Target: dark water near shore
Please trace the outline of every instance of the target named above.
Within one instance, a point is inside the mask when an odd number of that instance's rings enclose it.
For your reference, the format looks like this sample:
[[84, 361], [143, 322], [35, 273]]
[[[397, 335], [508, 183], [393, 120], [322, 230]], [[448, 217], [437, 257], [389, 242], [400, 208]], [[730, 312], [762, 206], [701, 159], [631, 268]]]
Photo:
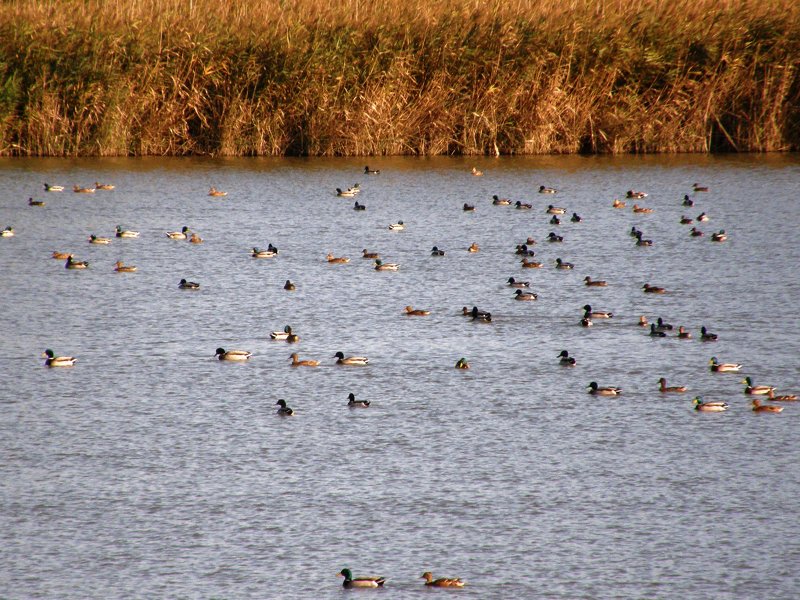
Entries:
[[[800, 393], [800, 156], [446, 159], [385, 158], [368, 160], [380, 176], [363, 175], [364, 159], [85, 159], [85, 160], [1, 160], [0, 228], [14, 226], [16, 236], [0, 239], [0, 598], [322, 598], [340, 596], [341, 580], [334, 576], [348, 566], [356, 574], [386, 575], [385, 595], [415, 598], [427, 592], [418, 576], [427, 569], [436, 576], [461, 576], [468, 583], [455, 595], [472, 598], [797, 598], [800, 527], [795, 503], [800, 492], [799, 405], [788, 403], [782, 415], [754, 415], [739, 382], [745, 374], [781, 393]], [[686, 326], [695, 340], [652, 339], [636, 323], [640, 314]], [[532, 235], [541, 269], [521, 269], [513, 247]], [[223, 363], [212, 358], [217, 346], [253, 351], [248, 364]], [[530, 281], [538, 302], [514, 302], [508, 276]], [[79, 357], [74, 369], [44, 369], [43, 350]], [[732, 406], [723, 414], [696, 414], [690, 399], [725, 400]], [[616, 314], [588, 329], [578, 326], [584, 304]], [[142, 232], [102, 247], [87, 242], [90, 234], [113, 237], [116, 224]], [[49, 256], [55, 249], [90, 262], [88, 271], [69, 271]], [[708, 213], [704, 238], [691, 238], [679, 217]], [[375, 272], [361, 249], [380, 252], [384, 260], [402, 264], [398, 272]], [[334, 352], [369, 356], [368, 368], [334, 367]], [[586, 394], [589, 381], [624, 388], [622, 397], [600, 398]], [[187, 224], [206, 241], [198, 246], [163, 236]], [[492, 325], [471, 323], [459, 310], [476, 305], [495, 315]], [[708, 359], [744, 363], [742, 374], [710, 374]], [[71, 185], [107, 181], [117, 189], [92, 195], [72, 194]], [[332, 192], [359, 182], [366, 212]], [[291, 324], [302, 340], [297, 345], [270, 340], [269, 333]], [[532, 203], [532, 211], [491, 205], [492, 194]], [[250, 258], [249, 249], [274, 243], [280, 256], [262, 261]], [[630, 188], [649, 192], [617, 211], [610, 206]], [[317, 369], [291, 369], [292, 351], [323, 364]], [[655, 242], [651, 248], [636, 247], [628, 232], [634, 225]], [[297, 413], [290, 420], [274, 414], [277, 398], [285, 398]], [[560, 226], [549, 225], [549, 203], [569, 209]], [[556, 356], [564, 348], [578, 359], [578, 367], [559, 367]], [[372, 401], [369, 409], [348, 410], [347, 393]], [[658, 377], [690, 392], [659, 394]], [[642, 294], [642, 283], [667, 287], [668, 295]], [[64, 193], [42, 193], [42, 181], [69, 186]], [[401, 315], [406, 304], [432, 314], [416, 319]], [[720, 336], [705, 344], [697, 339], [702, 324]], [[202, 284], [198, 292], [177, 289], [182, 277]], [[585, 288], [583, 277], [608, 280], [608, 288]], [[328, 265], [326, 253], [351, 257], [350, 264]], [[138, 266], [130, 275], [113, 271], [115, 261]], [[653, 214], [632, 214], [633, 202], [653, 208]], [[730, 239], [713, 243], [709, 234], [724, 228]], [[575, 270], [559, 271], [554, 259], [575, 262]], [[229, 192], [226, 198], [207, 197], [211, 185]], [[473, 367], [463, 372], [452, 367], [462, 355]], [[691, 193], [695, 180], [711, 187], [708, 193]], [[539, 195], [538, 185], [553, 185], [559, 194]], [[403, 219], [406, 229], [390, 233], [386, 225]], [[546, 243], [550, 231], [564, 236], [563, 244]], [[44, 207], [28, 207], [29, 195], [46, 202]], [[473, 214], [460, 210], [464, 201], [478, 206]], [[282, 290], [287, 278], [298, 286], [294, 293]], [[432, 246], [444, 248], [446, 257], [430, 256]], [[695, 207], [680, 206], [687, 192]]]

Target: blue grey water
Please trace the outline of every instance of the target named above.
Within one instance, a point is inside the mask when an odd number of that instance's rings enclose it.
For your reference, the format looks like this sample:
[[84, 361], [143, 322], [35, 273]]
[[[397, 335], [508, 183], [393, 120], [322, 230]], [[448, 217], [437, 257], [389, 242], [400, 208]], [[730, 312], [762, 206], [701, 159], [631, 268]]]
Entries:
[[[364, 159], [78, 159], [1, 160], [0, 228], [14, 226], [16, 236], [0, 239], [0, 598], [335, 598], [343, 594], [339, 570], [388, 578], [383, 595], [411, 598], [426, 592], [421, 573], [462, 577], [464, 598], [719, 598], [719, 599], [800, 597], [800, 404], [786, 403], [782, 414], [754, 414], [740, 381], [745, 374], [781, 393], [800, 393], [800, 158], [797, 155]], [[641, 314], [690, 329], [694, 340], [652, 339], [636, 324]], [[532, 235], [541, 269], [521, 269], [514, 247]], [[40, 356], [45, 348], [79, 359], [72, 369], [46, 369]], [[515, 302], [506, 280], [530, 279], [537, 302]], [[90, 234], [113, 237], [115, 225], [142, 232], [139, 239], [115, 239], [108, 246], [89, 245]], [[615, 313], [591, 328], [579, 327], [584, 303]], [[706, 236], [693, 239], [679, 218], [707, 212]], [[215, 360], [216, 348], [246, 349], [254, 354], [245, 365]], [[163, 234], [187, 225], [205, 240], [202, 245], [170, 240]], [[744, 364], [741, 375], [710, 373], [709, 357]], [[691, 399], [726, 400], [727, 413], [696, 413]], [[586, 394], [589, 381], [623, 387], [617, 399]], [[376, 272], [361, 249], [402, 265], [397, 272]], [[369, 357], [369, 367], [335, 367], [335, 352]], [[474, 305], [492, 312], [493, 324], [475, 324], [459, 313]], [[73, 251], [87, 271], [67, 271], [52, 251]], [[301, 339], [296, 345], [273, 341], [268, 334], [290, 324]], [[534, 205], [532, 211], [491, 205], [493, 193]], [[365, 211], [352, 210], [353, 201], [333, 193], [357, 183]], [[650, 195], [624, 209], [611, 208], [631, 188]], [[73, 194], [71, 186], [108, 182], [115, 190]], [[659, 394], [657, 379], [689, 387], [687, 394]], [[655, 242], [652, 247], [637, 247], [628, 233], [633, 225]], [[289, 354], [321, 361], [321, 367], [290, 368]], [[252, 246], [280, 248], [278, 258], [254, 260]], [[560, 226], [549, 225], [550, 202], [568, 210]], [[296, 410], [293, 418], [278, 418], [275, 403], [280, 397]], [[567, 348], [579, 365], [571, 369], [558, 366], [558, 352]], [[352, 392], [372, 405], [367, 409], [347, 409], [347, 395]], [[431, 310], [430, 317], [404, 317], [405, 305]], [[666, 295], [643, 294], [645, 281], [669, 289]], [[117, 259], [138, 267], [137, 273], [114, 273]], [[182, 277], [202, 284], [198, 292], [177, 289]], [[582, 278], [607, 279], [608, 288], [585, 288]], [[698, 339], [703, 324], [720, 337], [705, 344]], [[327, 252], [352, 258], [348, 264], [327, 264]], [[42, 182], [68, 186], [63, 193], [43, 193]], [[554, 268], [556, 257], [575, 263], [575, 270]], [[544, 241], [550, 230], [565, 236], [563, 244]], [[554, 197], [536, 193], [540, 184], [560, 191]], [[712, 231], [726, 230], [729, 239], [712, 243]], [[229, 194], [219, 199], [206, 195], [210, 185]], [[633, 214], [637, 203], [654, 209], [652, 214]], [[386, 226], [402, 219], [407, 227], [393, 233]], [[43, 207], [27, 206], [28, 197], [46, 201]], [[695, 207], [681, 206], [684, 193], [692, 196]], [[465, 356], [472, 369], [452, 367]], [[476, 205], [475, 213], [461, 211], [464, 202]], [[365, 162], [382, 174], [362, 173]]]

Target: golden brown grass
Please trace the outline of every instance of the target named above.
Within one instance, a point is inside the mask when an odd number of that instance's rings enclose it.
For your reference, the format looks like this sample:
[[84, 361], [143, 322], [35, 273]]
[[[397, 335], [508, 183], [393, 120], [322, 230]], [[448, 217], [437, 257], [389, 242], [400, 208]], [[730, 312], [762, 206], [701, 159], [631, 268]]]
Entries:
[[578, 1], [344, 0], [333, 4], [318, 0], [121, 0], [115, 3], [97, 0], [10, 1], [0, 5], [0, 155], [103, 155], [192, 154], [255, 155], [484, 154], [507, 153], [778, 151], [800, 149], [800, 5], [782, 0], [614, 0]]

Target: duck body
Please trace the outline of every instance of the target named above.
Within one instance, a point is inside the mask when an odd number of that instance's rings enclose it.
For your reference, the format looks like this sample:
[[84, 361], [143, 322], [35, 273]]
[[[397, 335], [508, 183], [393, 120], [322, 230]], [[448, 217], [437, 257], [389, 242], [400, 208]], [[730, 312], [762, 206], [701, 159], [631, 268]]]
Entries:
[[28, 205], [31, 206], [45, 206], [45, 202], [43, 201], [39, 201], [35, 200], [31, 197], [30, 199], [29, 197]]
[[378, 252], [368, 252], [367, 249], [363, 249], [362, 252], [362, 258], [367, 259], [379, 259], [380, 257]]
[[328, 253], [326, 257], [327, 262], [333, 264], [340, 264], [349, 263], [350, 261], [349, 257], [335, 257], [332, 253]]
[[274, 340], [284, 341], [288, 339], [293, 334], [292, 327], [287, 324], [282, 331], [274, 331], [270, 333], [270, 338]]
[[699, 222], [707, 222], [709, 221], [709, 217], [704, 212], [697, 216], [696, 220]]
[[590, 276], [586, 276], [584, 279], [584, 282], [587, 287], [605, 287], [608, 285], [606, 281], [602, 280], [592, 280]]
[[547, 237], [547, 241], [557, 243], [563, 242], [563, 237], [558, 235], [553, 232], [550, 232]]
[[686, 217], [682, 215], [680, 220], [680, 224], [693, 224], [693, 219]]
[[667, 334], [663, 331], [659, 330], [655, 324], [651, 324], [650, 326], [650, 330], [649, 335], [653, 337], [659, 337], [663, 338], [667, 336]]
[[663, 287], [653, 286], [646, 282], [642, 287], [644, 293], [660, 294], [664, 294], [667, 290]]
[[111, 184], [103, 184], [99, 182], [95, 182], [95, 189], [98, 190], [107, 191], [111, 191], [115, 189], [115, 186]]
[[572, 216], [569, 220], [573, 223], [579, 223], [583, 221], [582, 217], [580, 217], [577, 213], [573, 212]]
[[513, 298], [518, 301], [534, 301], [538, 299], [537, 293], [530, 292], [526, 292], [520, 289], [517, 289]]
[[221, 361], [239, 361], [237, 362], [247, 361], [252, 356], [251, 352], [243, 350], [231, 350], [227, 351], [220, 347], [216, 349], [215, 356]]
[[14, 227], [8, 226], [1, 231], [0, 232], [0, 237], [14, 237], [15, 233], [15, 232], [13, 228]]
[[591, 305], [588, 304], [583, 306], [585, 312], [585, 316], [589, 318], [598, 319], [608, 319], [613, 318], [613, 313], [608, 311], [593, 311]]
[[352, 408], [366, 408], [370, 406], [370, 400], [356, 400], [354, 393], [349, 393], [348, 398], [348, 406]]
[[554, 194], [558, 192], [555, 188], [544, 186], [546, 185], [540, 185], [538, 192], [544, 194]]
[[354, 204], [354, 205], [353, 209], [357, 211], [364, 211], [366, 210], [366, 206], [362, 204], [361, 204], [356, 200]]
[[753, 411], [759, 413], [779, 413], [783, 411], [785, 407], [773, 405], [762, 405], [758, 399], [752, 399], [751, 406]]
[[493, 195], [493, 200], [492, 204], [498, 206], [507, 206], [511, 204], [510, 200], [506, 198], [501, 198], [497, 195]]
[[457, 588], [464, 587], [465, 583], [459, 578], [442, 578], [434, 579], [431, 572], [424, 572], [420, 578], [425, 579], [425, 585], [430, 587]]
[[561, 224], [561, 222], [558, 216], [557, 215], [553, 215], [549, 222], [549, 224], [557, 226]]
[[77, 361], [76, 357], [66, 356], [55, 356], [52, 350], [48, 349], [43, 352], [42, 357], [46, 359], [45, 366], [53, 368], [58, 367], [72, 367]]
[[44, 183], [44, 191], [47, 192], [60, 192], [64, 191], [64, 186], [56, 185], [52, 185], [48, 183]]
[[528, 288], [531, 282], [525, 281], [517, 281], [514, 277], [510, 277], [507, 282], [510, 287], [517, 288]]
[[373, 175], [376, 174], [380, 174], [380, 170], [378, 169], [370, 169], [369, 166], [365, 166], [364, 169], [364, 174], [369, 174]]
[[734, 363], [719, 363], [716, 357], [711, 357], [709, 363], [711, 372], [736, 372], [740, 371], [743, 366], [742, 364]]
[[374, 269], [377, 271], [398, 271], [400, 265], [395, 263], [384, 263], [379, 259], [377, 259], [374, 264]]
[[211, 187], [208, 192], [208, 196], [217, 197], [222, 197], [227, 196], [227, 192], [220, 190], [216, 189], [215, 187]]
[[698, 396], [693, 399], [694, 410], [702, 412], [721, 412], [727, 410], [729, 405], [727, 403], [719, 401], [707, 402], [703, 402], [700, 396]]
[[198, 244], [203, 243], [204, 240], [198, 234], [193, 232], [190, 237], [189, 242], [193, 244]]
[[119, 224], [116, 228], [116, 234], [115, 232], [116, 237], [123, 238], [139, 238], [140, 232], [129, 230], [124, 230]]
[[633, 199], [641, 199], [645, 198], [649, 195], [645, 192], [630, 190], [629, 189], [626, 193], [626, 198]]
[[430, 315], [430, 311], [426, 310], [419, 309], [415, 309], [411, 306], [406, 306], [404, 309], [404, 314], [407, 316], [426, 316]]
[[523, 203], [520, 201], [516, 201], [515, 206], [516, 209], [525, 210], [532, 209], [532, 205], [528, 203]]
[[132, 265], [124, 265], [122, 261], [117, 261], [115, 264], [115, 269], [113, 269], [117, 272], [135, 272], [137, 269], [137, 267]]
[[405, 229], [405, 226], [403, 221], [398, 221], [397, 223], [393, 223], [388, 226], [388, 229], [392, 231], [401, 231]]
[[475, 176], [483, 176], [483, 172], [474, 167], [472, 167], [471, 172], [472, 175]]
[[617, 396], [622, 393], [622, 389], [615, 387], [599, 387], [597, 383], [593, 381], [588, 386], [589, 390], [589, 394], [603, 396]]
[[90, 236], [89, 241], [90, 243], [98, 245], [108, 245], [112, 242], [110, 238], [103, 237], [99, 237], [94, 234]]
[[71, 253], [64, 252], [58, 251], [52, 251], [54, 252], [50, 255], [54, 259], [65, 260], [69, 258], [75, 256]]
[[200, 284], [195, 282], [188, 281], [185, 279], [181, 279], [178, 287], [181, 289], [185, 289], [196, 290], [200, 288]]
[[744, 393], [747, 395], [768, 395], [775, 392], [775, 387], [771, 386], [764, 385], [754, 386], [751, 378], [748, 376], [741, 381], [741, 383], [745, 384]]
[[475, 207], [474, 205], [470, 205], [466, 203], [464, 203], [462, 209], [462, 210], [466, 212], [475, 211]]
[[445, 256], [445, 251], [440, 249], [436, 246], [434, 246], [431, 251], [431, 256]]
[[679, 326], [677, 336], [680, 339], [692, 339], [692, 334], [688, 331], [682, 326]]
[[272, 258], [277, 256], [277, 252], [269, 249], [265, 250], [257, 247], [253, 247], [251, 251], [251, 256], [254, 258]]
[[558, 356], [559, 360], [559, 364], [562, 366], [574, 367], [577, 363], [575, 358], [569, 356], [568, 350], [562, 350]]
[[620, 209], [626, 207], [626, 203], [625, 202], [615, 198], [612, 204], [612, 208]]
[[566, 209], [561, 207], [557, 207], [553, 205], [548, 205], [546, 212], [547, 214], [556, 215], [566, 214]]
[[479, 251], [479, 247], [477, 243], [473, 243], [468, 247], [467, 251], [471, 253], [476, 253]]
[[369, 364], [369, 359], [365, 357], [353, 356], [345, 357], [341, 351], [335, 354], [334, 357], [337, 358], [336, 365], [357, 366], [365, 366]]
[[465, 358], [461, 358], [456, 362], [455, 367], [456, 369], [460, 369], [465, 370], [470, 368], [470, 366], [466, 360]]
[[703, 186], [697, 183], [693, 183], [693, 191], [696, 192], [708, 192], [709, 190], [708, 186]]
[[660, 387], [659, 390], [662, 393], [684, 393], [689, 389], [685, 386], [676, 386], [668, 387], [666, 384], [666, 379], [662, 377], [658, 382]]
[[344, 577], [343, 587], [347, 589], [352, 588], [373, 588], [382, 587], [387, 579], [384, 577], [363, 577], [353, 578], [351, 571], [348, 569], [342, 569], [338, 576]]
[[348, 190], [343, 190], [340, 188], [336, 188], [336, 195], [340, 197], [354, 197], [357, 193], [356, 191], [351, 188], [347, 189]]
[[169, 239], [180, 240], [184, 240], [188, 238], [189, 227], [185, 226], [179, 231], [166, 232], [165, 234]]
[[81, 187], [77, 185], [73, 185], [73, 192], [76, 193], [84, 193], [91, 194], [95, 193], [96, 189], [94, 188], [89, 188]]
[[294, 291], [296, 288], [295, 284], [289, 280], [286, 280], [285, 285], [284, 283], [283, 289], [289, 291]]
[[673, 329], [673, 325], [665, 322], [664, 323], [663, 319], [659, 316], [655, 325], [656, 329], [659, 331], [670, 331]]
[[88, 261], [78, 261], [74, 260], [73, 255], [69, 254], [67, 258], [65, 265], [65, 269], [86, 269], [89, 265]]
[[294, 412], [292, 408], [288, 407], [285, 400], [279, 399], [276, 403], [277, 406], [279, 406], [277, 413], [280, 416], [293, 416]]
[[694, 206], [694, 201], [687, 195], [689, 194], [685, 194], [682, 203], [682, 205], [686, 207], [690, 207]]
[[289, 358], [292, 360], [291, 367], [300, 367], [302, 366], [307, 367], [316, 367], [319, 365], [319, 361], [315, 360], [298, 360], [298, 353], [292, 353]]
[[722, 242], [727, 241], [728, 237], [724, 230], [720, 230], [720, 231], [716, 233], [712, 233], [711, 238], [712, 241], [717, 242]]
[[562, 261], [562, 259], [557, 257], [556, 262], [556, 267], [557, 269], [566, 270], [570, 270], [574, 269], [574, 264], [569, 262]]
[[692, 237], [700, 237], [704, 235], [704, 233], [696, 228], [697, 227], [692, 227], [689, 234]]
[[654, 212], [652, 208], [642, 207], [641, 207], [636, 204], [634, 204], [632, 209], [634, 213], [641, 214], [649, 214]]
[[490, 312], [486, 311], [482, 311], [477, 308], [477, 306], [473, 306], [473, 307], [469, 314], [472, 318], [472, 321], [487, 322], [492, 322], [492, 316]]
[[708, 332], [705, 326], [701, 326], [701, 341], [717, 341], [718, 335], [714, 333]]
[[653, 241], [648, 239], [644, 239], [642, 236], [642, 232], [638, 232], [636, 236], [637, 242], [636, 240], [636, 245], [639, 246], [648, 246], [648, 247], [653, 245]]
[[522, 268], [543, 268], [543, 263], [536, 261], [531, 261], [526, 257], [521, 260], [521, 264]]

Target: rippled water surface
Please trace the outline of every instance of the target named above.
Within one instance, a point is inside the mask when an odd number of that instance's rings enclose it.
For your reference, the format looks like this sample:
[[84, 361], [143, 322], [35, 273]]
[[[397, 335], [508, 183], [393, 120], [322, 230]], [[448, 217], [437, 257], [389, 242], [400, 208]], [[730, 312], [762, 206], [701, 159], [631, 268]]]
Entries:
[[[738, 375], [709, 373], [709, 357], [745, 364], [742, 373], [783, 393], [800, 393], [798, 300], [800, 159], [793, 155], [758, 157], [372, 159], [381, 175], [363, 175], [363, 159], [287, 159], [3, 160], [0, 227], [13, 226], [17, 235], [0, 239], [0, 375], [0, 598], [340, 598], [339, 569], [388, 577], [384, 595], [409, 598], [427, 593], [419, 576], [424, 570], [468, 581], [459, 598], [798, 598], [800, 523], [797, 518], [800, 405], [787, 403], [782, 414], [753, 414]], [[688, 327], [695, 339], [652, 339], [636, 324], [640, 314]], [[513, 249], [530, 235], [543, 269], [522, 269]], [[39, 356], [45, 348], [79, 358], [72, 369], [45, 369]], [[505, 283], [509, 276], [529, 280], [539, 300], [518, 303]], [[112, 236], [116, 225], [141, 231], [140, 239], [114, 239], [108, 247], [88, 244], [89, 234]], [[377, 272], [359, 255], [365, 247], [402, 266], [398, 272]], [[726, 413], [702, 414], [691, 410], [694, 395], [731, 404]], [[212, 356], [218, 346], [252, 351], [246, 364], [220, 362]], [[201, 246], [167, 239], [164, 233], [187, 225], [206, 240]], [[585, 329], [578, 325], [585, 303], [615, 316]], [[87, 271], [71, 271], [49, 256], [58, 249], [91, 263]], [[679, 218], [708, 213], [702, 238], [691, 238]], [[68, 190], [97, 180], [116, 184], [116, 190], [85, 196]], [[336, 367], [336, 351], [370, 357], [368, 367]], [[625, 389], [618, 399], [587, 395], [589, 381]], [[611, 201], [629, 189], [644, 189], [650, 196], [614, 210]], [[360, 182], [363, 212], [333, 192]], [[474, 305], [493, 313], [492, 324], [473, 323], [459, 312]], [[301, 340], [295, 345], [271, 340], [268, 334], [290, 324]], [[534, 204], [532, 211], [491, 205], [492, 194]], [[289, 367], [293, 351], [323, 363], [317, 369]], [[279, 257], [256, 261], [248, 250], [273, 243]], [[549, 225], [549, 203], [568, 208], [561, 226]], [[686, 394], [660, 394], [657, 380], [690, 387]], [[284, 397], [297, 414], [289, 419], [275, 415], [276, 399]], [[561, 368], [556, 357], [565, 348], [578, 360], [577, 368]], [[655, 244], [638, 248], [629, 234], [635, 225]], [[348, 392], [373, 403], [366, 409], [348, 409]], [[432, 311], [428, 317], [403, 317], [406, 304]], [[720, 336], [713, 344], [697, 340], [702, 324]], [[139, 267], [133, 275], [113, 272], [117, 259]], [[644, 282], [668, 288], [666, 295], [643, 294]], [[177, 288], [182, 277], [202, 284], [196, 293]], [[610, 282], [607, 288], [585, 288], [586, 275]], [[43, 193], [44, 181], [69, 187], [64, 193]], [[326, 253], [351, 257], [349, 264], [327, 264]], [[553, 268], [558, 257], [577, 265], [571, 272]], [[223, 199], [205, 195], [211, 185], [229, 192]], [[708, 239], [719, 228], [730, 234], [723, 244]], [[551, 230], [565, 237], [560, 245], [543, 241]], [[554, 197], [535, 193], [540, 185], [558, 187]], [[472, 364], [467, 372], [452, 368], [461, 356]], [[633, 214], [634, 203], [653, 208], [653, 214]], [[692, 193], [693, 181], [710, 186], [708, 193]], [[407, 225], [401, 233], [386, 228], [400, 219]], [[29, 196], [47, 202], [45, 207], [27, 206]], [[282, 290], [286, 278], [297, 283], [294, 293]], [[429, 255], [434, 244], [447, 252], [442, 258]], [[687, 192], [696, 206], [680, 205]]]

